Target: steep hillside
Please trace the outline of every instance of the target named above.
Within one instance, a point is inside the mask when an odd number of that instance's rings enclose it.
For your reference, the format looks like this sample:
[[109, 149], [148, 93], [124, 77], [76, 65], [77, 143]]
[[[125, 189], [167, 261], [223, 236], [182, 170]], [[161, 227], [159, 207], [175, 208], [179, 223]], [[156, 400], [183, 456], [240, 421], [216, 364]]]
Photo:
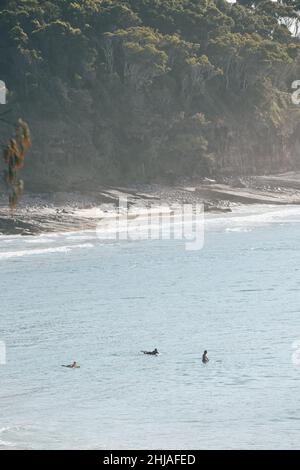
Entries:
[[0, 113], [8, 111], [0, 124], [1, 140], [5, 141], [17, 117], [22, 116], [30, 125], [33, 143], [24, 172], [28, 189], [85, 189], [100, 183], [122, 183], [140, 181], [175, 181], [178, 177], [265, 173], [299, 167], [300, 145], [300, 107], [291, 103], [291, 83], [300, 77], [300, 41], [293, 33], [297, 32], [299, 0], [288, 0], [279, 2], [239, 0], [235, 5], [222, 0], [76, 0], [72, 1], [2, 0], [0, 10], [0, 79], [4, 80], [9, 90], [8, 105], [1, 105]]

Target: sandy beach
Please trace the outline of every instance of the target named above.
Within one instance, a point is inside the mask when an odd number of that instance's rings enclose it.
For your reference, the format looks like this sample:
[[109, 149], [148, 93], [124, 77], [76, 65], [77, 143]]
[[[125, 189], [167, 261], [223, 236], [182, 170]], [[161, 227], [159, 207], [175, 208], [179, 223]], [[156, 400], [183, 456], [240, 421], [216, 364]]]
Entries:
[[168, 186], [160, 184], [138, 184], [127, 187], [100, 187], [98, 191], [83, 194], [78, 192], [68, 193], [63, 192], [49, 193], [35, 193], [25, 192], [17, 209], [12, 214], [7, 206], [7, 196], [3, 191], [0, 200], [0, 233], [6, 235], [14, 234], [31, 235], [49, 232], [63, 232], [94, 229], [100, 221], [112, 214], [119, 204], [120, 199], [127, 201], [127, 206], [134, 212], [135, 207], [138, 213], [143, 209], [159, 210], [161, 206], [172, 208], [179, 204], [204, 204], [204, 211], [213, 213], [225, 212], [232, 212], [237, 206], [253, 204], [281, 205], [300, 204], [300, 172], [291, 172], [276, 175], [241, 178], [226, 178], [217, 181], [205, 179], [199, 182], [191, 181], [173, 186]]

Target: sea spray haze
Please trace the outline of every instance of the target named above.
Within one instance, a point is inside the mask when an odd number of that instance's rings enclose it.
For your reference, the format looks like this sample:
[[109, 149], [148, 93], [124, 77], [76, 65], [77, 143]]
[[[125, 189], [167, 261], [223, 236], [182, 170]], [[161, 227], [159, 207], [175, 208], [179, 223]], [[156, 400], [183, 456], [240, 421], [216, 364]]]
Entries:
[[[34, 138], [34, 144], [25, 173], [30, 188], [37, 190], [54, 189], [59, 190], [96, 188], [99, 182], [110, 183], [134, 181], [174, 181], [185, 176], [208, 176], [223, 174], [250, 174], [288, 170], [298, 165], [299, 145], [299, 106], [291, 102], [291, 84], [300, 78], [298, 27], [299, 23], [296, 2], [290, 1], [273, 2], [239, 1], [233, 4], [223, 0], [202, 1], [182, 0], [75, 1], [50, 0], [42, 5], [16, 0], [2, 0], [0, 12], [1, 62], [0, 77], [11, 92], [11, 118], [22, 116], [28, 121]], [[2, 135], [8, 132], [5, 122], [0, 121]]]

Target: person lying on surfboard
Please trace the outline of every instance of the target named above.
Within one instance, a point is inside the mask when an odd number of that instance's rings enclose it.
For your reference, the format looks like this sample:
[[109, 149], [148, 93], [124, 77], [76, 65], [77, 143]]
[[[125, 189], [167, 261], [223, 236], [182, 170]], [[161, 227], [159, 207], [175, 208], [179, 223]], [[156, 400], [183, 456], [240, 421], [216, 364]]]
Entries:
[[147, 355], [158, 355], [159, 353], [157, 349], [156, 347], [153, 351], [140, 351]]
[[66, 365], [62, 365], [62, 367], [73, 368], [80, 368], [80, 367], [75, 360], [72, 364]]

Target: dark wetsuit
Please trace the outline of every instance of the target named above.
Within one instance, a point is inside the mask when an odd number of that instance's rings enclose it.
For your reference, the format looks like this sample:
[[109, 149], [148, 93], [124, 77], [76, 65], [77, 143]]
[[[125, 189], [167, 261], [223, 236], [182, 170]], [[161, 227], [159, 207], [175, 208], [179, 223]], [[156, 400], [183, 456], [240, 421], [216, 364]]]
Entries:
[[155, 351], [142, 351], [144, 354], [149, 355], [158, 355], [159, 353], [157, 349], [153, 350]]
[[202, 362], [205, 364], [209, 362], [209, 360], [207, 356], [207, 354], [203, 354], [202, 358]]

